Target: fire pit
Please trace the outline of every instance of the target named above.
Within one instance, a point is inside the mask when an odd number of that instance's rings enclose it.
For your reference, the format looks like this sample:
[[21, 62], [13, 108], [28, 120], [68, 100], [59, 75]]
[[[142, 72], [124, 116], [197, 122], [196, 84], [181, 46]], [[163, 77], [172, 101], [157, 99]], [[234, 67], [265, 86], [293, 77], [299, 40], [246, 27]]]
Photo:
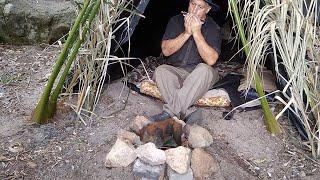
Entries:
[[117, 141], [108, 154], [106, 158], [106, 167], [128, 167], [133, 161], [133, 175], [139, 179], [155, 179], [153, 180], [163, 179], [166, 175], [169, 179], [188, 179], [192, 180], [193, 178], [200, 179], [211, 176], [211, 174], [217, 171], [218, 167], [216, 160], [202, 148], [208, 147], [213, 143], [213, 139], [210, 133], [205, 129], [197, 125], [187, 125], [182, 121], [176, 118], [172, 118], [159, 122], [155, 122], [151, 123], [146, 117], [141, 116], [137, 116], [134, 120], [130, 130], [134, 132], [123, 131], [119, 132]]
[[164, 121], [151, 123], [145, 126], [138, 132], [135, 133], [140, 136], [142, 142], [145, 143], [151, 142], [155, 144], [157, 148], [162, 149], [174, 148], [179, 146], [182, 144], [181, 139], [182, 133], [183, 135], [182, 128], [182, 124], [177, 122], [177, 121], [172, 118], [171, 118]]

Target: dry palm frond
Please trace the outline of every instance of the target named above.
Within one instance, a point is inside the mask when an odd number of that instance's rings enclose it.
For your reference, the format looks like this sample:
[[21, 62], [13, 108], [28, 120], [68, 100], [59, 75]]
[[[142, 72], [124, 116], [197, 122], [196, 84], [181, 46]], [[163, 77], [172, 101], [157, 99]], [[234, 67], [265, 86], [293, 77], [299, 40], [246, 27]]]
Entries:
[[[81, 115], [88, 117], [92, 115], [99, 99], [104, 82], [107, 76], [107, 70], [109, 65], [118, 62], [122, 69], [124, 76], [128, 70], [126, 68], [130, 63], [130, 48], [128, 49], [127, 58], [118, 58], [110, 54], [112, 42], [116, 41], [114, 37], [118, 30], [127, 28], [127, 33], [129, 38], [130, 18], [135, 15], [144, 17], [136, 12], [134, 8], [133, 0], [84, 0], [82, 4], [78, 3], [80, 10], [73, 26], [70, 31], [65, 44], [63, 45], [62, 50], [56, 61], [54, 68], [50, 76], [47, 84], [37, 105], [32, 114], [31, 119], [39, 124], [48, 122], [54, 115], [56, 111], [58, 98], [61, 93], [62, 88], [72, 65], [74, 66], [74, 74], [70, 86], [67, 90], [72, 88], [77, 81], [80, 81], [80, 91], [78, 94], [78, 101], [76, 105], [71, 105], [71, 108], [75, 110], [81, 120], [85, 123]], [[67, 91], [68, 92], [63, 94], [73, 94]], [[74, 61], [77, 56], [77, 62]], [[130, 38], [129, 40], [129, 48], [130, 46]]]
[[[128, 50], [126, 57], [117, 57], [111, 54], [111, 49], [114, 44], [118, 44], [115, 39], [115, 35], [119, 31], [129, 27], [130, 20], [133, 15], [143, 16], [136, 12], [133, 5], [133, 0], [113, 0], [105, 1], [101, 0], [101, 4], [100, 9], [91, 26], [90, 27], [90, 32], [87, 39], [80, 48], [76, 64], [74, 63], [72, 80], [67, 89], [71, 90], [78, 80], [79, 90], [77, 103], [71, 106], [81, 118], [82, 115], [87, 116], [91, 115], [96, 107], [100, 97], [104, 84], [104, 82], [108, 80], [110, 75], [107, 72], [109, 65], [116, 63], [119, 63], [124, 76], [127, 74], [127, 67], [130, 63], [130, 60], [135, 60], [135, 58], [130, 58], [130, 47]], [[129, 33], [128, 29], [127, 33]]]
[[[46, 85], [44, 90], [32, 114], [31, 119], [37, 123], [41, 124], [42, 123], [48, 122], [49, 119], [52, 118], [56, 110], [58, 96], [61, 90], [62, 85], [69, 69], [67, 64], [68, 64], [74, 60], [74, 54], [76, 54], [81, 44], [81, 40], [83, 40], [88, 29], [100, 5], [100, 1], [97, 1], [93, 4], [89, 6], [91, 0], [85, 0], [82, 8], [77, 18], [76, 19], [74, 24], [70, 31], [66, 42], [60, 54], [57, 58], [55, 65]], [[59, 83], [53, 92], [52, 91], [54, 84], [61, 70], [63, 65], [67, 61], [66, 67], [65, 67], [62, 74], [65, 74], [60, 77]], [[80, 26], [86, 21], [86, 25], [84, 31], [80, 32]], [[72, 54], [69, 56], [67, 55]]]
[[[259, 69], [263, 67], [266, 59], [268, 55], [272, 55], [275, 60], [275, 69], [277, 73], [278, 79], [284, 80], [286, 84], [282, 92], [283, 98], [276, 97], [286, 105], [285, 108], [278, 117], [287, 109], [294, 112], [303, 124], [308, 136], [308, 145], [314, 157], [320, 156], [320, 109], [319, 104], [320, 100], [319, 83], [319, 67], [320, 63], [319, 52], [316, 50], [319, 45], [319, 40], [316, 32], [318, 27], [316, 22], [317, 16], [317, 0], [256, 0], [246, 0], [237, 3], [240, 9], [243, 24], [247, 27], [248, 30], [246, 35], [250, 49], [247, 59], [247, 78], [249, 88], [253, 81], [255, 73], [259, 72]], [[280, 73], [280, 66], [283, 66], [287, 74], [287, 78]]]
[[[253, 76], [255, 83], [256, 90], [261, 99], [260, 98], [260, 103], [264, 114], [264, 118], [267, 129], [272, 135], [276, 135], [281, 133], [282, 132], [279, 124], [275, 118], [275, 117], [271, 111], [270, 107], [265, 97], [265, 93], [263, 88], [261, 79], [258, 73], [256, 71]], [[230, 0], [229, 2], [230, 10], [232, 11], [233, 19], [237, 27], [239, 34], [240, 39], [243, 45], [243, 49], [247, 57], [248, 55], [249, 57], [250, 49], [250, 45], [248, 45], [248, 41], [245, 35], [243, 23], [242, 23], [240, 18], [239, 11], [236, 0]]]

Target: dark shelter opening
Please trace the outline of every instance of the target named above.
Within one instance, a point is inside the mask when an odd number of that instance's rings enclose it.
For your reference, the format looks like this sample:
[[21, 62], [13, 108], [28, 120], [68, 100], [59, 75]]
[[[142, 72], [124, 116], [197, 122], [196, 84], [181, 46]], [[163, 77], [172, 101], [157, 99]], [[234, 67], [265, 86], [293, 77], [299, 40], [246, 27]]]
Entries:
[[[149, 56], [157, 57], [161, 55], [161, 41], [165, 31], [168, 22], [170, 18], [181, 13], [181, 11], [187, 11], [189, 1], [181, 0], [162, 0], [160, 1], [155, 0], [143, 1], [137, 2], [136, 6], [146, 6], [143, 15], [147, 18], [133, 18], [133, 20], [138, 22], [130, 22], [137, 25], [134, 27], [130, 27], [133, 31], [130, 40], [130, 56], [142, 59], [143, 60]], [[222, 29], [222, 33], [227, 37], [231, 33], [232, 23], [231, 19], [227, 16], [228, 6], [228, 1], [219, 0], [214, 2], [219, 5], [219, 9], [212, 9], [208, 14]], [[239, 50], [237, 42], [231, 40], [226, 37], [222, 40], [221, 53], [218, 61], [228, 61]], [[128, 51], [129, 42], [127, 39], [123, 43], [124, 35], [127, 29], [125, 29], [118, 34], [117, 35], [117, 40], [122, 43], [121, 48], [115, 48], [115, 54], [121, 57]], [[112, 79], [117, 79], [121, 77], [122, 73], [120, 68], [116, 65], [109, 69], [113, 76]], [[232, 59], [242, 63], [246, 60], [240, 54]], [[130, 61], [131, 65], [136, 66], [140, 64], [140, 61]]]
[[[135, 57], [144, 58], [148, 56], [159, 56], [161, 52], [161, 48], [160, 45], [162, 37], [165, 31], [166, 26], [170, 18], [176, 15], [181, 13], [181, 11], [186, 11], [188, 6], [189, 1], [173, 0], [167, 0], [157, 1], [151, 0], [145, 10], [144, 14], [147, 18], [141, 18], [131, 38], [131, 48], [132, 56]], [[225, 7], [223, 12], [222, 8], [219, 10], [212, 10], [209, 15], [221, 26], [225, 25], [226, 20], [227, 2], [222, 1], [221, 7]]]
[[[188, 6], [189, 1], [183, 0], [163, 0], [159, 1], [155, 0], [137, 0], [135, 6], [143, 10], [143, 15], [147, 18], [133, 18], [131, 24], [134, 24], [130, 28], [132, 32], [130, 39], [130, 56], [133, 57], [140, 58], [143, 62], [145, 58], [150, 56], [157, 57], [161, 56], [161, 41], [166, 28], [166, 26], [170, 18], [182, 12], [180, 11], [186, 11]], [[230, 16], [227, 16], [228, 8], [228, 1], [220, 0], [214, 1], [221, 8], [211, 10], [208, 15], [212, 17], [217, 24], [221, 27], [222, 35], [221, 53], [219, 57], [218, 61], [229, 61], [229, 60], [244, 64], [245, 60], [245, 56], [241, 53], [237, 53], [241, 44], [234, 38], [235, 34], [232, 30], [233, 24]], [[128, 50], [129, 44], [128, 38], [124, 38], [125, 30], [116, 35], [117, 42], [121, 42], [121, 46], [115, 46], [114, 52], [117, 56], [122, 57], [125, 55]], [[303, 126], [296, 115], [288, 110], [286, 114], [297, 129], [304, 140], [307, 136]], [[111, 75], [111, 81], [124, 77], [121, 68], [118, 64], [114, 64], [108, 70]], [[275, 62], [272, 56], [269, 56], [265, 64], [265, 66], [275, 74], [274, 66]], [[283, 89], [285, 85], [284, 81], [280, 79], [276, 83], [279, 90]], [[135, 60], [129, 63], [135, 67], [142, 63], [136, 59]], [[284, 67], [280, 67], [280, 73], [285, 77], [287, 77]], [[228, 78], [234, 79], [233, 75]], [[129, 68], [128, 71], [133, 70]], [[237, 105], [240, 102], [236, 102]], [[219, 86], [214, 86], [218, 88]]]

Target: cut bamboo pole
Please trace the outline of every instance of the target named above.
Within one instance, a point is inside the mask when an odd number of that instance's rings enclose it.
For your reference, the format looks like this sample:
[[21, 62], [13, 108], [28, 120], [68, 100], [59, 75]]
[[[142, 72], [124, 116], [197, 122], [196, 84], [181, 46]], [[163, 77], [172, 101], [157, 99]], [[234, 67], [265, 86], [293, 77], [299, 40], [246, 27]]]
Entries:
[[84, 15], [90, 3], [90, 0], [84, 0], [84, 5], [79, 14], [70, 32], [66, 42], [64, 45], [63, 49], [58, 57], [53, 70], [49, 78], [47, 85], [46, 85], [42, 95], [32, 115], [31, 120], [36, 122], [37, 123], [42, 124], [48, 121], [49, 116], [48, 109], [48, 104], [50, 104], [49, 99], [54, 83], [61, 69], [61, 68], [65, 61], [67, 55], [70, 50], [70, 48], [74, 42], [76, 36], [79, 30], [80, 23], [82, 22], [83, 18]]
[[51, 96], [50, 97], [50, 103], [48, 107], [49, 109], [48, 114], [49, 112], [49, 117], [53, 117], [54, 114], [56, 110], [57, 100], [62, 88], [66, 78], [69, 72], [71, 66], [75, 58], [78, 53], [79, 49], [86, 38], [87, 37], [87, 33], [90, 27], [91, 23], [99, 10], [100, 4], [101, 4], [101, 0], [96, 0], [96, 1], [93, 8], [90, 13], [90, 15], [88, 21], [85, 26], [80, 36], [77, 40], [73, 49], [67, 61], [64, 71], [63, 71], [59, 81]]
[[[260, 97], [264, 97], [260, 100], [264, 115], [265, 123], [267, 127], [267, 129], [272, 135], [276, 135], [281, 133], [281, 129], [279, 124], [275, 117], [272, 113], [270, 109], [269, 105], [265, 97], [264, 98], [265, 95], [260, 76], [257, 72], [255, 72], [254, 79], [256, 87], [256, 89]], [[241, 41], [244, 47], [244, 51], [247, 57], [248, 57], [250, 50], [249, 52], [250, 46], [249, 48], [248, 42], [245, 35], [243, 26], [240, 19], [239, 12], [237, 5], [237, 1], [235, 0], [230, 0], [231, 8], [237, 27]]]

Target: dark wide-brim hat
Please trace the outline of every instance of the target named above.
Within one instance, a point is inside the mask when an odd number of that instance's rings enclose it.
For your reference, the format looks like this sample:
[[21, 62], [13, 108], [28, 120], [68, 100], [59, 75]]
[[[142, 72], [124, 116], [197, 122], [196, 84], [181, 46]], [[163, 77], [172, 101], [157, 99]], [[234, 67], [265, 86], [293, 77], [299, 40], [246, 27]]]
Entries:
[[203, 0], [206, 2], [212, 7], [212, 11], [216, 11], [220, 10], [220, 7], [216, 4], [213, 3], [213, 0]]

